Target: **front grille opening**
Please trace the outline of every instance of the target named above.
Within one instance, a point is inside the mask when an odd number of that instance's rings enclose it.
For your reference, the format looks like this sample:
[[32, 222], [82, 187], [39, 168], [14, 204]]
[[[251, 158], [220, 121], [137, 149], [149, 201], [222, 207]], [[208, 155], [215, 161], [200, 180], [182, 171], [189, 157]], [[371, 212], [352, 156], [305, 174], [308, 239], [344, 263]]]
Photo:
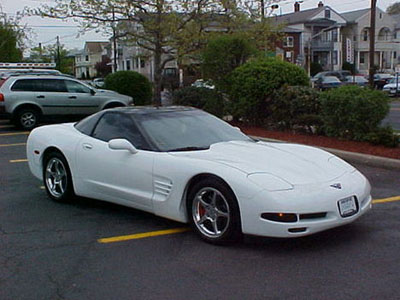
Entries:
[[287, 223], [293, 223], [297, 222], [297, 214], [285, 213], [264, 213], [260, 216], [264, 219], [276, 222]]
[[307, 229], [306, 227], [302, 227], [300, 228], [291, 228], [287, 230], [291, 233], [301, 233], [306, 231]]
[[299, 216], [300, 220], [304, 220], [317, 219], [325, 218], [327, 214], [327, 212], [319, 212], [321, 213], [316, 213], [300, 214]]

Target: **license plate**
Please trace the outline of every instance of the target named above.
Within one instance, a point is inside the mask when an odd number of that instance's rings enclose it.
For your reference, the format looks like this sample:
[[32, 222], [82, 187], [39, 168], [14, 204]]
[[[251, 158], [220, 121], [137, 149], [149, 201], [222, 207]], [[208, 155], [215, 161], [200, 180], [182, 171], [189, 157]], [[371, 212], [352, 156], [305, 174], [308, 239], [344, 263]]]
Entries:
[[342, 217], [348, 217], [353, 215], [357, 213], [358, 210], [355, 197], [353, 196], [352, 196], [338, 201], [338, 205], [340, 214]]

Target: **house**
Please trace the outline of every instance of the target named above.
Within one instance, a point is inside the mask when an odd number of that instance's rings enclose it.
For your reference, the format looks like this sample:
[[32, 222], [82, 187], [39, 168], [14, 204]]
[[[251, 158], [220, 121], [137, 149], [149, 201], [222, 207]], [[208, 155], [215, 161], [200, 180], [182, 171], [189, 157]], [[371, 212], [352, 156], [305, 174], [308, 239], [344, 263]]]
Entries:
[[97, 76], [97, 72], [95, 68], [96, 64], [102, 61], [102, 57], [109, 55], [108, 50], [109, 46], [109, 42], [95, 41], [85, 42], [84, 49], [75, 55], [75, 77], [80, 79], [84, 79], [93, 78]]
[[[375, 49], [375, 64], [378, 71], [389, 72], [393, 71], [398, 62], [397, 57], [399, 50], [400, 50], [396, 34], [397, 30], [395, 25], [400, 24], [396, 20], [377, 7], [376, 16], [376, 26]], [[347, 25], [343, 33], [343, 38], [349, 40], [349, 44], [351, 42], [354, 53], [354, 61], [356, 65], [356, 69], [361, 73], [368, 73], [369, 68], [370, 26], [370, 9], [365, 9], [344, 13], [342, 15], [347, 21]]]

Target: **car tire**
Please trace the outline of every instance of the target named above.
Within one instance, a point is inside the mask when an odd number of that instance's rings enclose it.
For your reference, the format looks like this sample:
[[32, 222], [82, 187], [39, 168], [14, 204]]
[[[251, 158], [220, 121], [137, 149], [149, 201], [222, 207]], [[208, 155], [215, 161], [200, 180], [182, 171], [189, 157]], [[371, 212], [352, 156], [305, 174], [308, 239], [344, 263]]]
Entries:
[[187, 211], [190, 222], [196, 233], [204, 240], [213, 244], [224, 244], [235, 241], [240, 238], [242, 234], [239, 207], [235, 196], [231, 189], [221, 179], [210, 177], [197, 182], [189, 191], [187, 201]]
[[14, 122], [16, 126], [25, 130], [30, 130], [37, 126], [37, 125], [39, 121], [40, 114], [39, 113], [36, 109], [30, 108], [26, 108], [19, 110], [16, 114], [15, 119], [14, 117]]
[[49, 197], [53, 200], [59, 202], [72, 202], [75, 197], [73, 186], [72, 178], [68, 163], [63, 155], [60, 152], [54, 151], [45, 156], [43, 166], [43, 180], [46, 191]]

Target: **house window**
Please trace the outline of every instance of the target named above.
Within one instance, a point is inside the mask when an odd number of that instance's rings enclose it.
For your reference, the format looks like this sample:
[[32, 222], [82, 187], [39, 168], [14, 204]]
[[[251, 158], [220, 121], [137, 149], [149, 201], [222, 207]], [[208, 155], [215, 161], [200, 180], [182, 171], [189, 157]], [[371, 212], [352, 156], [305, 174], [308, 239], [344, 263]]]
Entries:
[[85, 57], [85, 61], [89, 61], [89, 56], [87, 54]]
[[126, 60], [126, 70], [129, 70], [127, 71], [131, 70], [131, 61], [130, 60]]
[[294, 37], [292, 36], [288, 36], [284, 41], [284, 47], [294, 47]]
[[332, 32], [332, 41], [334, 42], [338, 42], [338, 31], [334, 29]]
[[326, 9], [325, 12], [325, 18], [330, 19], [331, 17], [331, 11], [328, 9]]
[[338, 65], [338, 53], [337, 51], [333, 51], [332, 54], [333, 55], [332, 60], [333, 65]]
[[395, 50], [393, 53], [393, 58], [396, 59], [397, 57], [397, 52]]
[[360, 52], [360, 64], [365, 64], [365, 52]]
[[141, 58], [140, 63], [141, 68], [145, 68], [145, 61], [146, 60], [142, 59]]
[[364, 29], [362, 33], [362, 37], [363, 41], [368, 41], [369, 35], [369, 29]]

